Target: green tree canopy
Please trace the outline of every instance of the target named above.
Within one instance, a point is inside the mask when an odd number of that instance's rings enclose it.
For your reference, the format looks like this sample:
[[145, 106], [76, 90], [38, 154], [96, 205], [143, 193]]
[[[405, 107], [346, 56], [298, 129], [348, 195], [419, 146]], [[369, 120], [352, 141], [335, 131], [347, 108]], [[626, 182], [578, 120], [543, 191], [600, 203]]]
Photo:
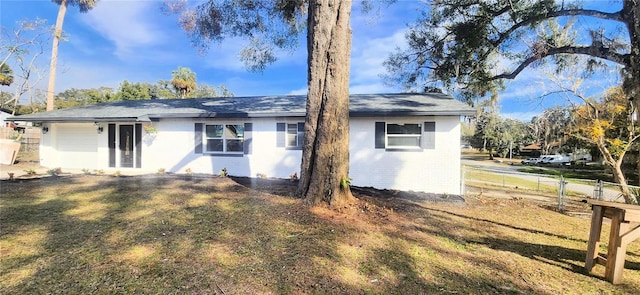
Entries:
[[[513, 79], [526, 68], [550, 61], [560, 70], [574, 63], [574, 58], [581, 56], [589, 59], [585, 73], [605, 64], [621, 66], [625, 92], [628, 98], [638, 98], [640, 85], [640, 6], [636, 0], [613, 1], [620, 4], [616, 11], [607, 11], [613, 5], [600, 5], [601, 10], [582, 8], [581, 1], [527, 0], [497, 1], [481, 0], [444, 0], [433, 2], [423, 16], [407, 33], [408, 48], [395, 53], [385, 63], [389, 73], [387, 79], [391, 82], [399, 83], [407, 88], [421, 88], [428, 85], [440, 85], [457, 90], [467, 99], [483, 96], [489, 91], [503, 88], [504, 79]], [[575, 27], [576, 20], [581, 21]], [[499, 65], [506, 65], [504, 69]]]
[[290, 1], [284, 0], [262, 0], [246, 1], [238, 0], [206, 1], [195, 7], [187, 7], [187, 1], [181, 0], [166, 1], [164, 8], [166, 13], [180, 13], [179, 24], [193, 39], [193, 43], [201, 52], [205, 52], [212, 42], [222, 42], [225, 38], [240, 37], [246, 37], [249, 41], [240, 53], [241, 59], [249, 70], [256, 71], [262, 71], [268, 65], [276, 61], [276, 50], [283, 50], [291, 52], [298, 47], [299, 37], [307, 30], [307, 7], [309, 1], [303, 0]]
[[150, 88], [148, 83], [131, 83], [125, 80], [120, 85], [118, 92], [116, 96], [116, 100], [138, 100], [151, 99], [151, 95], [149, 91]]
[[85, 105], [101, 103], [115, 100], [117, 96], [113, 88], [106, 87], [99, 87], [101, 88], [85, 89], [80, 89], [72, 88], [59, 93], [56, 96], [56, 101], [55, 105], [57, 109], [67, 108]]

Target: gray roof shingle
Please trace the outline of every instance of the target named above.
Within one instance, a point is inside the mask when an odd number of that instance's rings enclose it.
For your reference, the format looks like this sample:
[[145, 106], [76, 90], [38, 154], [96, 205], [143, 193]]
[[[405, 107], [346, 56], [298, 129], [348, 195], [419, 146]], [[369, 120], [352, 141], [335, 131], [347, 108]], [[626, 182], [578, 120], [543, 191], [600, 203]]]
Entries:
[[[158, 118], [215, 118], [282, 117], [305, 117], [306, 95], [231, 97], [223, 98], [133, 100], [111, 102], [11, 117], [9, 121], [57, 122], [70, 121], [82, 122], [89, 121], [147, 121]], [[350, 116], [411, 116], [434, 115], [475, 115], [475, 109], [455, 99], [448, 95], [436, 93], [422, 94], [407, 93], [403, 94], [358, 94], [350, 95]]]

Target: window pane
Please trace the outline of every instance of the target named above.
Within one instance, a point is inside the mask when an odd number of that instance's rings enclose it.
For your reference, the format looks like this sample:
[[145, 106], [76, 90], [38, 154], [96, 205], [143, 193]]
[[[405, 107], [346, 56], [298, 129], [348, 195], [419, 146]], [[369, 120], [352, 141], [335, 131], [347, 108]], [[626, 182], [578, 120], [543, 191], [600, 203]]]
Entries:
[[287, 134], [287, 139], [286, 146], [289, 147], [296, 147], [297, 145], [297, 133], [295, 134]]
[[206, 142], [206, 151], [211, 152], [222, 152], [223, 150], [223, 140], [221, 139], [207, 139]]
[[226, 125], [226, 134], [225, 132], [226, 138], [243, 138], [244, 132], [244, 126], [242, 125]]
[[387, 124], [387, 134], [419, 134], [422, 132], [421, 129], [421, 124]]
[[235, 139], [230, 139], [226, 141], [226, 147], [227, 147], [226, 151], [229, 152], [242, 152], [243, 150], [243, 140]]
[[405, 147], [419, 147], [420, 145], [420, 137], [406, 136], [400, 136], [402, 137], [394, 136], [389, 136], [388, 139], [388, 146]]
[[206, 125], [206, 137], [211, 138], [221, 138], [222, 136], [222, 125]]
[[296, 134], [297, 132], [297, 124], [287, 124], [287, 133], [290, 134]]

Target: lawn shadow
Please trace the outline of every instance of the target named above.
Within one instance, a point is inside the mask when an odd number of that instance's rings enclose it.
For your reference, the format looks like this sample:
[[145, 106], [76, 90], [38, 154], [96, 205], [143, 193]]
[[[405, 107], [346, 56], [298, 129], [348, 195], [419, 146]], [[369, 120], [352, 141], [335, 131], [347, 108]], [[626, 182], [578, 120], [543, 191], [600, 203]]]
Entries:
[[[436, 228], [431, 230], [425, 226], [417, 229], [430, 235], [435, 235], [445, 237], [450, 240], [459, 242], [465, 245], [482, 245], [499, 252], [510, 252], [532, 260], [551, 265], [576, 273], [603, 280], [603, 276], [587, 273], [584, 267], [584, 262], [586, 255], [587, 241], [570, 236], [498, 222], [482, 218], [478, 218], [431, 207], [424, 210], [435, 213], [429, 216], [429, 225]], [[471, 232], [475, 230], [467, 225], [476, 222], [486, 223], [492, 226], [503, 227], [533, 235], [542, 235], [553, 239], [540, 239], [552, 243], [550, 244], [528, 242], [516, 239], [506, 239], [498, 236], [486, 235], [474, 237], [467, 236], [461, 237], [451, 232], [450, 228], [456, 228], [461, 231], [465, 230]], [[629, 271], [640, 270], [640, 263], [636, 261], [629, 261], [629, 256], [638, 257], [633, 252], [627, 252], [627, 259], [624, 266], [628, 276], [632, 275]], [[640, 294], [640, 286], [624, 283], [618, 287], [632, 294]], [[561, 241], [570, 241], [577, 244], [578, 248], [572, 248], [553, 244], [554, 239]], [[453, 222], [456, 218], [471, 222]], [[488, 263], [480, 260], [476, 263]], [[585, 231], [585, 236], [589, 233]], [[497, 269], [502, 268], [500, 265]]]
[[38, 228], [43, 234], [37, 244], [24, 246], [27, 254], [21, 255], [17, 247], [6, 253], [0, 273], [3, 292], [16, 294], [73, 292], [77, 294], [103, 292], [141, 293], [189, 293], [194, 294], [227, 292], [236, 293], [300, 293], [314, 290], [324, 293], [358, 293], [359, 289], [336, 277], [331, 267], [338, 256], [335, 232], [349, 236], [349, 228], [337, 229], [331, 222], [317, 218], [299, 200], [287, 199], [250, 190], [226, 178], [198, 179], [192, 182], [170, 177], [72, 177], [50, 180], [29, 181], [30, 188], [2, 184], [3, 199], [10, 194], [13, 201], [4, 199], [1, 217], [2, 231], [1, 238], [11, 243], [33, 234], [32, 228]]
[[[338, 212], [320, 214], [285, 192], [295, 190], [295, 184], [288, 180], [277, 181], [213, 177], [154, 176], [136, 177], [67, 177], [1, 186], [0, 239], [15, 248], [3, 252], [0, 286], [3, 294], [51, 293], [206, 294], [300, 293], [363, 294], [468, 293], [513, 294], [523, 292], [530, 294], [549, 294], [519, 283], [507, 284], [497, 278], [459, 268], [427, 267], [415, 251], [440, 251], [445, 258], [456, 257], [457, 253], [434, 243], [430, 239], [461, 240], [443, 224], [460, 228], [468, 227], [470, 223], [489, 223], [494, 226], [561, 239], [572, 237], [529, 229], [448, 211], [446, 207], [426, 208], [415, 201], [392, 199], [408, 210], [396, 215], [389, 213], [389, 221], [362, 211], [362, 220], [343, 220]], [[553, 245], [513, 241], [497, 236], [479, 236], [466, 241], [499, 252], [509, 252], [575, 271], [584, 252]], [[497, 273], [506, 268], [472, 256], [467, 258], [470, 263], [486, 265]], [[353, 244], [359, 239], [373, 239], [362, 249]], [[635, 286], [624, 286], [616, 290], [639, 291]], [[375, 197], [362, 199], [388, 204]], [[417, 215], [424, 219], [415, 221]], [[572, 242], [584, 242], [574, 238]]]

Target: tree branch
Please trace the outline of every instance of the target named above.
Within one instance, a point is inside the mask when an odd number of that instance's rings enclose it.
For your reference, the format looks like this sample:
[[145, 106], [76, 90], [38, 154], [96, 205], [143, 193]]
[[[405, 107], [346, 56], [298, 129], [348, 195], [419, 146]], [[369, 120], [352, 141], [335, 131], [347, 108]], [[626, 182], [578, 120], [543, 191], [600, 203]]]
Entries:
[[544, 57], [551, 56], [558, 54], [576, 54], [587, 55], [611, 61], [619, 64], [625, 66], [628, 64], [629, 54], [622, 54], [612, 51], [608, 47], [592, 46], [579, 47], [571, 46], [562, 46], [564, 47], [550, 48], [545, 52], [530, 57], [524, 60], [515, 70], [510, 73], [504, 73], [490, 78], [489, 80], [506, 79], [513, 79], [522, 71], [532, 63], [539, 60], [543, 59]]
[[494, 41], [489, 41], [495, 48], [500, 44], [512, 33], [518, 29], [523, 27], [540, 21], [563, 16], [576, 16], [578, 15], [594, 17], [602, 19], [624, 22], [622, 15], [622, 11], [620, 11], [609, 13], [595, 10], [581, 9], [565, 9], [561, 10], [555, 11], [545, 14], [541, 14], [537, 16], [526, 19], [520, 22], [515, 24], [508, 29], [504, 32], [500, 33], [498, 39]]

